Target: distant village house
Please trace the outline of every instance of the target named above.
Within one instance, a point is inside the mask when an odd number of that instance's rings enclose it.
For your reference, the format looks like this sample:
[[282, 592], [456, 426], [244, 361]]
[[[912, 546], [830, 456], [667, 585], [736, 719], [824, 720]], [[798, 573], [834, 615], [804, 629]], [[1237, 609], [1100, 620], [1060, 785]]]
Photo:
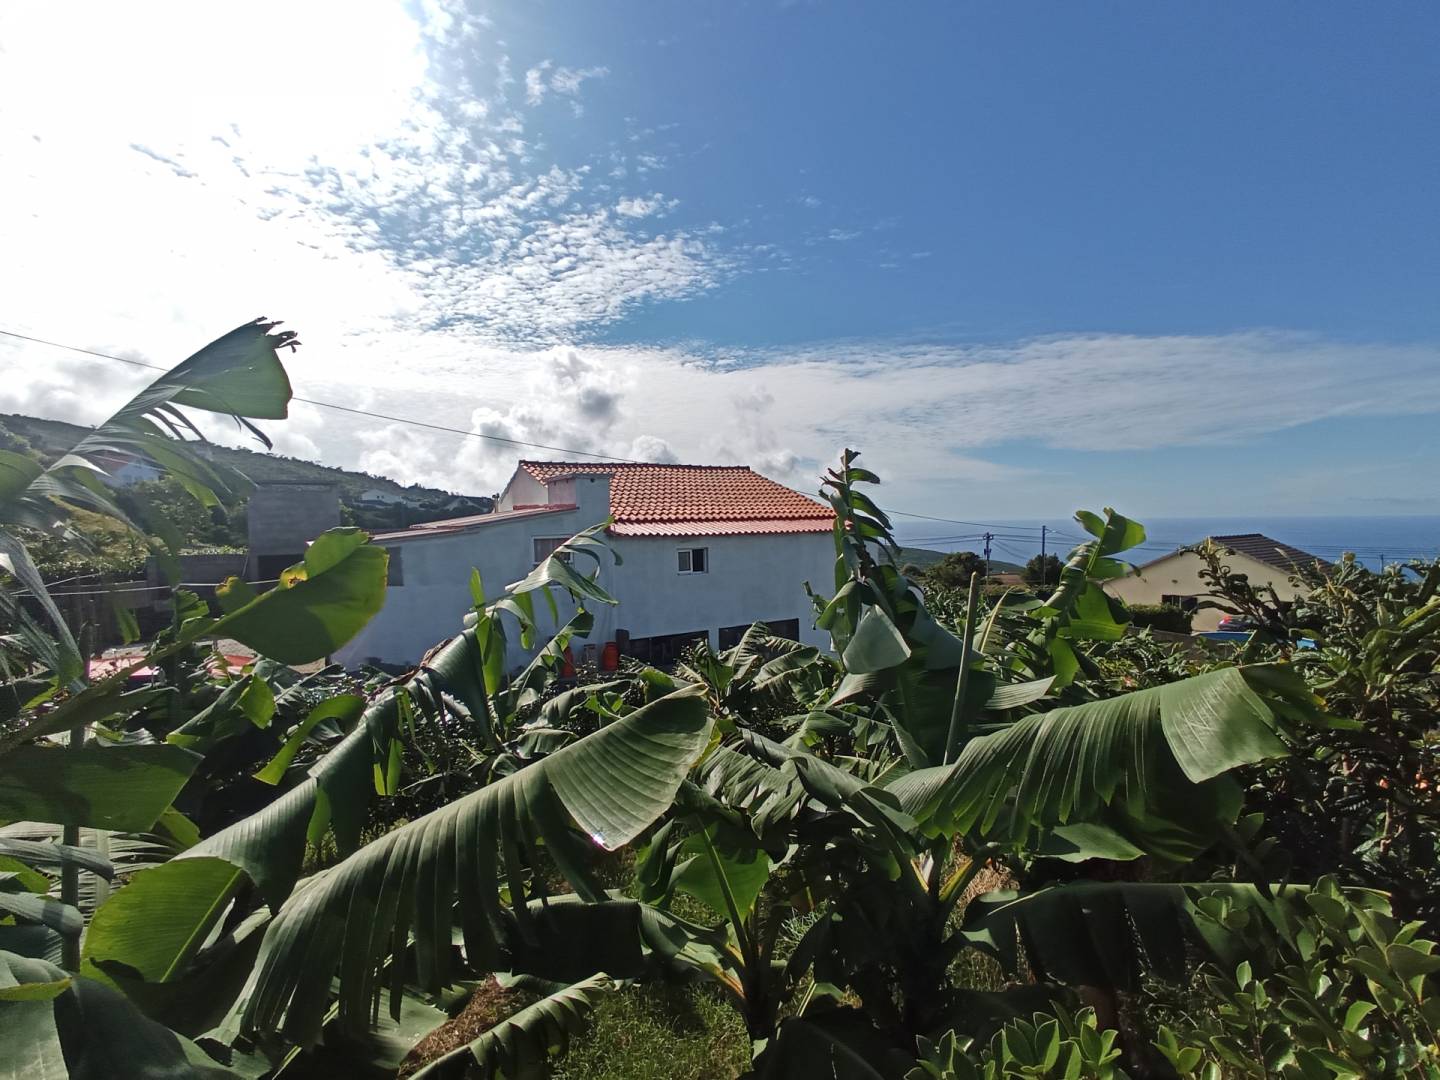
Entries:
[[[1213, 597], [1199, 573], [1207, 564], [1192, 548], [1183, 548], [1135, 568], [1135, 572], [1105, 583], [1105, 591], [1131, 605], [1171, 605], [1194, 613], [1192, 628], [1195, 632], [1214, 631], [1226, 613], [1212, 608], [1197, 610], [1199, 601]], [[1271, 586], [1281, 602], [1293, 601], [1308, 591], [1290, 581], [1295, 573], [1329, 565], [1317, 557], [1297, 548], [1257, 533], [1212, 536], [1208, 539], [1229, 552], [1222, 561], [1235, 573], [1244, 573], [1253, 586]]]

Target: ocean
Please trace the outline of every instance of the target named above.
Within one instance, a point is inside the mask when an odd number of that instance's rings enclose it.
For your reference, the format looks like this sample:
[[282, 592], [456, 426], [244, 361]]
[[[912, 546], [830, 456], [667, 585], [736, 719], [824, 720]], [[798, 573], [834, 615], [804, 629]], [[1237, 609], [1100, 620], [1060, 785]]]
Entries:
[[[1140, 564], [1208, 536], [1258, 532], [1331, 561], [1351, 550], [1370, 569], [1418, 558], [1433, 559], [1440, 555], [1440, 516], [1274, 516], [1141, 519], [1147, 530], [1147, 541], [1125, 558]], [[1011, 519], [1001, 522], [952, 523], [895, 516], [897, 539], [904, 545], [944, 551], [983, 550], [983, 533], [990, 532], [992, 558], [1021, 564], [1040, 552], [1041, 526], [1047, 526], [1046, 550], [1062, 556], [1088, 537], [1074, 520]]]

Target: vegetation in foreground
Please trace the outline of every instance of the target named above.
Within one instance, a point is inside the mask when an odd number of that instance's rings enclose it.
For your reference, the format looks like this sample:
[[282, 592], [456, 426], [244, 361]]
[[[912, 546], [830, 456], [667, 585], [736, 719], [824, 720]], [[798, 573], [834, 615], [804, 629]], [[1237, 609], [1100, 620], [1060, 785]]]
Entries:
[[[324, 534], [270, 592], [227, 582], [214, 610], [176, 589], [173, 620], [137, 660], [164, 673], [143, 687], [85, 677], [92, 634], [61, 619], [23, 541], [28, 529], [78, 545], [77, 514], [95, 514], [160, 548], [174, 536], [162, 516], [119, 503], [93, 468], [116, 451], [158, 461], [202, 506], [230, 505], [246, 482], [182, 442], [188, 407], [232, 414], [242, 423], [284, 417], [290, 389], [277, 352], [295, 339], [262, 322], [240, 327], [174, 368], [53, 465], [0, 452], [4, 693], [0, 705], [0, 1020], [10, 1060], [51, 1075], [483, 1075], [644, 1075], [644, 1068], [779, 1077], [1437, 1076], [1436, 666], [1440, 658], [1440, 564], [1377, 575], [1345, 562], [1287, 608], [1211, 557], [1219, 601], [1262, 627], [1239, 650], [1191, 653], [1130, 632], [1129, 613], [1101, 589], [1145, 530], [1113, 511], [1075, 515], [1092, 539], [1069, 554], [1052, 589], [926, 591], [901, 572], [871, 474], [847, 451], [822, 483], [836, 516], [834, 581], [809, 584], [834, 657], [754, 628], [733, 650], [696, 649], [674, 673], [636, 667], [597, 683], [560, 684], [561, 656], [605, 603], [603, 525], [578, 535], [523, 580], [498, 591], [473, 575], [467, 624], [401, 679], [293, 672], [351, 638], [383, 602], [387, 556], [353, 527]], [[215, 663], [208, 644], [223, 635], [263, 657], [240, 673]], [[515, 636], [541, 648], [522, 672], [504, 670], [505, 641]]]

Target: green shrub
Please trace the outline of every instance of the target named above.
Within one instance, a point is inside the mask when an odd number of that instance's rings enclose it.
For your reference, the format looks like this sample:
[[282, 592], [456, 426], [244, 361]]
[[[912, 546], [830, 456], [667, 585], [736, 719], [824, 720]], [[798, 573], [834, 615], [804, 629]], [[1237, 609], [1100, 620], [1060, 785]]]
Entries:
[[1142, 604], [1129, 606], [1132, 625], [1138, 628], [1149, 628], [1178, 633], [1190, 633], [1193, 614], [1171, 604], [1149, 605]]

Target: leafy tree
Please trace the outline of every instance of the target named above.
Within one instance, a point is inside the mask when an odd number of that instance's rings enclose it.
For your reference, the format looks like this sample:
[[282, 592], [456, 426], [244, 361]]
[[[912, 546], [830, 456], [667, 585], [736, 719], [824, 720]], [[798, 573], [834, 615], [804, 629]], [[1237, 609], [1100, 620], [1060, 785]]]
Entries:
[[1052, 553], [1037, 555], [1026, 562], [1023, 579], [1030, 585], [1037, 588], [1050, 587], [1059, 583], [1062, 566], [1061, 559]]
[[113, 517], [75, 507], [68, 516], [69, 535], [57, 536], [34, 530], [23, 530], [17, 534], [25, 540], [28, 552], [39, 572], [47, 580], [93, 574], [131, 576], [142, 570], [150, 552], [150, 545], [146, 537]]
[[234, 506], [207, 505], [196, 499], [174, 478], [164, 477], [159, 480], [139, 483], [118, 493], [120, 503], [134, 507], [146, 507], [149, 514], [164, 519], [178, 534], [185, 547], [243, 546], [246, 542], [242, 516]]
[[927, 576], [932, 580], [944, 586], [963, 589], [967, 587], [972, 576], [977, 573], [983, 575], [985, 571], [984, 560], [976, 553], [971, 551], [949, 552], [927, 571]]

